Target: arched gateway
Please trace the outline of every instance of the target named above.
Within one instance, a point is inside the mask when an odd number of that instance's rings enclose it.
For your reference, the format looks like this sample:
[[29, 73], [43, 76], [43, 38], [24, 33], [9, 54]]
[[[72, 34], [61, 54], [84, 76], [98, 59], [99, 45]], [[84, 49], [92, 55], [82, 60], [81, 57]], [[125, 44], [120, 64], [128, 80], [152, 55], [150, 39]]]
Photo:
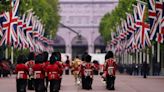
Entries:
[[55, 43], [53, 47], [54, 47], [54, 51], [58, 51], [62, 53], [65, 53], [65, 43], [64, 39], [60, 36], [57, 35], [54, 40], [54, 44]]
[[100, 36], [96, 38], [94, 42], [94, 52], [97, 53], [101, 53], [105, 51], [105, 48], [106, 46], [102, 37]]
[[72, 57], [74, 58], [76, 56], [81, 56], [83, 53], [88, 51], [88, 44], [87, 39], [81, 36], [81, 37], [76, 36], [76, 37], [73, 38], [72, 43]]

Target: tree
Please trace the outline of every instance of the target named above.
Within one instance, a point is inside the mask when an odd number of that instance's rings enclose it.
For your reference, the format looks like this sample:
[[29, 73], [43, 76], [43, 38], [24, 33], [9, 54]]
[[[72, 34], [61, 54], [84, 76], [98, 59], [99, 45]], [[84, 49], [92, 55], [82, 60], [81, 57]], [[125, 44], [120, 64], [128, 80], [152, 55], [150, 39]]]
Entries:
[[8, 11], [10, 8], [10, 0], [0, 0], [0, 14], [4, 11]]
[[[48, 37], [53, 37], [54, 37], [56, 33], [58, 26], [58, 25], [60, 18], [58, 14], [58, 0], [20, 0], [19, 12], [19, 16], [22, 16], [25, 12], [26, 14], [27, 10], [32, 9], [36, 16], [38, 16], [41, 20], [42, 24], [44, 24], [45, 31], [45, 35], [47, 38], [49, 34], [50, 35], [52, 35]], [[10, 6], [10, 1], [12, 0], [1, 0], [0, 3], [0, 13], [2, 13], [4, 11], [9, 11], [11, 7]]]
[[110, 41], [111, 39], [111, 33], [112, 31], [116, 31], [116, 27], [120, 24], [121, 24], [121, 19], [125, 19], [126, 17], [126, 12], [130, 12], [131, 13], [133, 9], [132, 4], [135, 4], [136, 2], [136, 0], [119, 0], [118, 6], [110, 13], [105, 14], [100, 23], [99, 31], [105, 40], [106, 41]]

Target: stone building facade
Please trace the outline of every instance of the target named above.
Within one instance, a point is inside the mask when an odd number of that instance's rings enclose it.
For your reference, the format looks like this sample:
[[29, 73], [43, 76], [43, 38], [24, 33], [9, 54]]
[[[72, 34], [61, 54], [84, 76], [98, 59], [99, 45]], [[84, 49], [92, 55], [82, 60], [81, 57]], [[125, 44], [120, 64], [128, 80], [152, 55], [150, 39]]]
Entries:
[[75, 55], [79, 55], [80, 53], [87, 52], [89, 53], [102, 52], [105, 50], [105, 45], [101, 36], [100, 35], [99, 30], [99, 26], [101, 19], [107, 12], [111, 12], [117, 5], [118, 4], [118, 0], [59, 0], [60, 7], [59, 8], [59, 13], [61, 17], [61, 23], [71, 28], [77, 32], [81, 35], [81, 36], [80, 40], [77, 35], [77, 34], [62, 26], [59, 26], [56, 38], [55, 39], [55, 44], [56, 42], [55, 49], [59, 50], [64, 53], [69, 53]]

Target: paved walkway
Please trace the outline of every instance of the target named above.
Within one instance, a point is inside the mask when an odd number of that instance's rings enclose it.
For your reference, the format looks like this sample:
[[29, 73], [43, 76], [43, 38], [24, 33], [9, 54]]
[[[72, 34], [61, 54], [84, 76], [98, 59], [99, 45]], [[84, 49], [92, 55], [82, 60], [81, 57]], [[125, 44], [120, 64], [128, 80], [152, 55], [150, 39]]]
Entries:
[[[135, 76], [121, 75], [117, 75], [115, 88], [116, 88], [115, 92], [164, 92], [164, 76], [158, 77], [152, 77], [154, 76], [149, 77], [146, 79], [144, 79], [140, 76]], [[63, 78], [61, 90], [60, 92], [109, 92], [109, 91], [105, 89], [105, 85], [102, 81], [99, 75], [94, 77], [93, 86], [93, 90], [82, 90], [80, 86], [75, 85], [74, 81], [73, 76], [69, 75], [69, 76], [64, 75]], [[16, 78], [13, 77], [9, 78], [0, 78], [0, 92], [16, 92], [15, 79]], [[35, 92], [33, 91], [26, 91], [29, 92]]]

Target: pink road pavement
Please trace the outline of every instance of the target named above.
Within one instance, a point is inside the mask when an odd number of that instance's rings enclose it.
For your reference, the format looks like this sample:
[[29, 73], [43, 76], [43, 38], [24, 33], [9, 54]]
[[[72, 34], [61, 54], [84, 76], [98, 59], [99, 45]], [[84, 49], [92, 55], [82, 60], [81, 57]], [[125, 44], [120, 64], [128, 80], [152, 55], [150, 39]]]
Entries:
[[[137, 76], [121, 75], [117, 75], [116, 79], [115, 88], [116, 90], [113, 92], [164, 92], [164, 76], [147, 76], [149, 77], [145, 79], [141, 76]], [[63, 78], [62, 82], [62, 86], [60, 92], [112, 92], [105, 89], [105, 85], [102, 81], [101, 77], [99, 76], [94, 76], [93, 84], [92, 89], [93, 90], [83, 90], [79, 84], [79, 86], [75, 84], [74, 79], [72, 75], [64, 75]], [[11, 76], [13, 77], [5, 78], [0, 78], [0, 92], [16, 92], [16, 85], [15, 76]], [[33, 91], [26, 91], [29, 92], [35, 92]]]

